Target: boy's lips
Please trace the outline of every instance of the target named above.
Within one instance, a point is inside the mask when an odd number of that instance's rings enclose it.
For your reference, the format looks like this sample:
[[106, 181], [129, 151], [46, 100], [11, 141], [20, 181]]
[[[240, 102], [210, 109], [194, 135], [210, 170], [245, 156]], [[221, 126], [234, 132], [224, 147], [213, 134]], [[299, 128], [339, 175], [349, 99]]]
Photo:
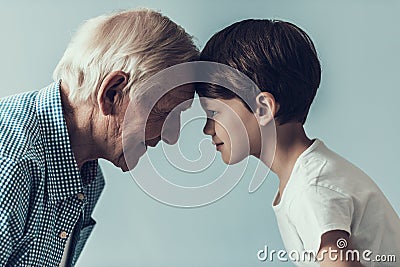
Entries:
[[221, 150], [220, 149], [224, 143], [222, 142], [213, 142], [213, 143], [216, 147], [217, 150]]

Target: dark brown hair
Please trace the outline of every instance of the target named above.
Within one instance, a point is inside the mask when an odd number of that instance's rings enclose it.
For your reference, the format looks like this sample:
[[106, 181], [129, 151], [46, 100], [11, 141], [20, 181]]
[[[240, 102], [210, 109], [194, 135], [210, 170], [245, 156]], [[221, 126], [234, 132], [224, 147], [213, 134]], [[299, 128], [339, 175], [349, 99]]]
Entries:
[[[313, 43], [309, 36], [301, 29], [292, 23], [278, 20], [260, 20], [250, 19], [235, 23], [213, 35], [201, 52], [200, 61], [211, 61], [225, 64], [238, 70], [246, 75], [263, 91], [271, 93], [280, 107], [275, 117], [279, 124], [284, 124], [288, 122], [300, 122], [304, 124], [310, 107], [320, 83], [321, 71], [320, 63]], [[214, 85], [203, 86], [195, 86], [199, 96], [215, 98], [231, 99], [238, 96], [228, 89]], [[250, 111], [250, 107], [246, 105]]]

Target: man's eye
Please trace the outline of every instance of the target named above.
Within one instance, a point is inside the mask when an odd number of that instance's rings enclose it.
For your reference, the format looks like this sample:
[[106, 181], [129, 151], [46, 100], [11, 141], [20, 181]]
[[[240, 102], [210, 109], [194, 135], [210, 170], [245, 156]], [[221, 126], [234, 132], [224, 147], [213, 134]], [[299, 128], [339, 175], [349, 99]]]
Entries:
[[149, 115], [149, 118], [147, 118], [151, 121], [158, 121], [163, 120], [167, 117], [169, 113], [167, 112], [166, 112], [159, 110], [154, 109]]

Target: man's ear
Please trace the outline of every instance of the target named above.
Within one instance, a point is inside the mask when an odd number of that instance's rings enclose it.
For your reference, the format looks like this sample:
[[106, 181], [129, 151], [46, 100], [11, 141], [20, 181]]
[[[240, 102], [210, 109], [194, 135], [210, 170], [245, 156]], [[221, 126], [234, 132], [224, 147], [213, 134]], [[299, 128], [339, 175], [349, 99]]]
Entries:
[[273, 95], [267, 92], [262, 92], [257, 95], [256, 100], [256, 110], [255, 115], [258, 121], [261, 126], [265, 126], [274, 119], [275, 115], [279, 108], [279, 104], [278, 103], [277, 104]]
[[123, 90], [128, 83], [129, 75], [122, 71], [113, 71], [106, 76], [101, 84], [97, 97], [97, 101], [99, 106], [100, 111], [105, 115], [111, 115], [114, 113], [115, 107], [122, 100], [123, 94]]

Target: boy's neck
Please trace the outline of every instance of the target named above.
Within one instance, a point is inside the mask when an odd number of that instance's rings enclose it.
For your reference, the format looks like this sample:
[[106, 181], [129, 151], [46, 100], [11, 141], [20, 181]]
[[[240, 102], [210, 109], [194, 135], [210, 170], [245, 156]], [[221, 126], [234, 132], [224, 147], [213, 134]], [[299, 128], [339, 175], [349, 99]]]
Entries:
[[293, 168], [299, 156], [311, 145], [313, 141], [308, 138], [301, 123], [287, 123], [283, 125], [278, 125], [276, 128], [276, 149], [274, 157], [272, 164], [271, 169], [274, 173], [276, 173], [280, 181], [279, 188], [279, 195], [282, 196], [283, 191], [290, 177]]

